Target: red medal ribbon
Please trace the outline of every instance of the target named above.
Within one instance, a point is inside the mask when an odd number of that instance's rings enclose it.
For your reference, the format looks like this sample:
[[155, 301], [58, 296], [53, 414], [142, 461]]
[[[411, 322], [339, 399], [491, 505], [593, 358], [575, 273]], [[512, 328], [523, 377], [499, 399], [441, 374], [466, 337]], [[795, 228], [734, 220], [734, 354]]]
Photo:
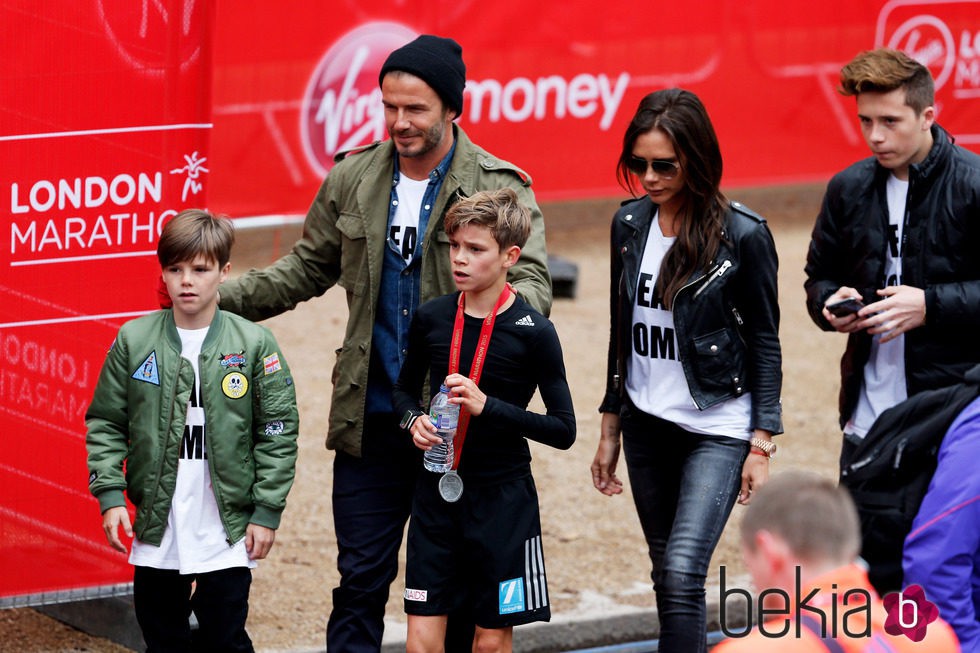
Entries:
[[[513, 292], [511, 285], [506, 284], [490, 313], [484, 318], [470, 371], [469, 377], [475, 384], [479, 383], [497, 313]], [[464, 299], [465, 295], [461, 292], [459, 297], [451, 344], [448, 370], [449, 374], [458, 373], [461, 345], [464, 323]], [[454, 461], [452, 466], [454, 470], [458, 467], [470, 415], [464, 407], [460, 405], [460, 411], [454, 443]]]

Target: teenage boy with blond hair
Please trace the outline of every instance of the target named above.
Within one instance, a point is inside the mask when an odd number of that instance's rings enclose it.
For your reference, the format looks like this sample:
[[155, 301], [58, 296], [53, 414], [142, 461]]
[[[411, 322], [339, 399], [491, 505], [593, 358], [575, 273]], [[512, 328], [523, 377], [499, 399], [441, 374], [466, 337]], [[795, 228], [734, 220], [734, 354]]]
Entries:
[[[162, 230], [157, 251], [163, 278], [174, 306], [123, 324], [107, 355], [86, 417], [89, 487], [99, 502], [104, 532], [112, 548], [127, 552], [118, 530], [134, 538], [128, 561], [134, 565], [134, 600], [136, 615], [149, 651], [192, 650], [188, 616], [193, 609], [200, 626], [193, 643], [196, 651], [253, 651], [245, 626], [252, 567], [270, 552], [294, 475], [297, 451], [298, 417], [292, 376], [270, 330], [217, 308], [219, 286], [228, 276], [234, 233], [231, 221], [194, 209], [180, 212]], [[136, 506], [135, 523], [131, 523], [123, 494]]]
[[[575, 440], [575, 419], [558, 337], [551, 322], [514, 293], [506, 281], [508, 271], [518, 260], [531, 229], [530, 213], [511, 188], [477, 193], [454, 204], [445, 218], [453, 277], [459, 292], [431, 300], [418, 308], [409, 331], [408, 353], [394, 390], [395, 407], [405, 415], [402, 423], [418, 449], [427, 450], [442, 441], [421, 406], [426, 375], [430, 380], [432, 393], [445, 383], [462, 412], [455, 440], [454, 480], [464, 488], [461, 495], [443, 492], [444, 474], [422, 471], [416, 488], [408, 537], [405, 602], [408, 619], [408, 648], [409, 652], [442, 650], [448, 615], [470, 599], [477, 626], [472, 650], [511, 651], [513, 626], [550, 619], [537, 495], [530, 467], [529, 439], [567, 450]], [[544, 416], [525, 410], [535, 390], [539, 389], [548, 413]]]

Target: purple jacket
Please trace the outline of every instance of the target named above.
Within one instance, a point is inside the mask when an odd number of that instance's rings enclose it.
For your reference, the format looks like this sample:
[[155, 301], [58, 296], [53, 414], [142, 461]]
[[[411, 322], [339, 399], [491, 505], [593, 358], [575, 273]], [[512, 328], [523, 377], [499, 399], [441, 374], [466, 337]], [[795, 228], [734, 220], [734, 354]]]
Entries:
[[960, 640], [964, 653], [980, 652], [980, 532], [980, 476], [977, 472], [977, 462], [980, 458], [980, 397], [968, 405], [955, 420], [945, 436], [939, 451], [937, 468], [911, 530], [905, 541], [903, 560], [905, 586], [916, 584], [922, 586], [928, 599], [938, 606], [942, 618], [951, 624]]

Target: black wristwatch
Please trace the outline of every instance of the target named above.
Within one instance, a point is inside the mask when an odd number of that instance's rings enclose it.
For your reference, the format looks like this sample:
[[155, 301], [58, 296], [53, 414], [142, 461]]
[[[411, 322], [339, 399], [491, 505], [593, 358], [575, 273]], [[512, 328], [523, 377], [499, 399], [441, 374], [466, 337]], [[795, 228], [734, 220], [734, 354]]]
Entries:
[[400, 422], [400, 428], [406, 430], [410, 430], [415, 421], [424, 413], [417, 409], [409, 409], [404, 414]]

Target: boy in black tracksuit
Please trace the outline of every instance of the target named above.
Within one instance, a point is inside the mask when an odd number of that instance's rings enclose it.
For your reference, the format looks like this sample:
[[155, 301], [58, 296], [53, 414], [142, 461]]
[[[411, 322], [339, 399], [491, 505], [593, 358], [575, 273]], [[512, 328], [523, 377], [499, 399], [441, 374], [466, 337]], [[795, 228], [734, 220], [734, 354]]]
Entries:
[[[559, 341], [553, 325], [514, 293], [506, 283], [507, 270], [517, 261], [530, 229], [530, 216], [510, 189], [478, 193], [453, 205], [445, 220], [454, 277], [459, 292], [429, 301], [417, 310], [410, 329], [408, 352], [394, 391], [395, 405], [416, 446], [426, 451], [441, 441], [427, 415], [420, 408], [421, 390], [428, 372], [433, 392], [444, 382], [463, 411], [455, 441], [459, 477], [465, 487], [458, 501], [445, 500], [438, 489], [442, 474], [423, 471], [415, 496], [408, 538], [405, 608], [409, 616], [409, 650], [436, 650], [443, 642], [447, 614], [466, 601], [474, 606], [478, 647], [509, 651], [513, 625], [550, 619], [537, 499], [526, 438], [566, 450], [575, 440], [575, 419]], [[548, 410], [545, 416], [525, 410], [537, 387]]]

